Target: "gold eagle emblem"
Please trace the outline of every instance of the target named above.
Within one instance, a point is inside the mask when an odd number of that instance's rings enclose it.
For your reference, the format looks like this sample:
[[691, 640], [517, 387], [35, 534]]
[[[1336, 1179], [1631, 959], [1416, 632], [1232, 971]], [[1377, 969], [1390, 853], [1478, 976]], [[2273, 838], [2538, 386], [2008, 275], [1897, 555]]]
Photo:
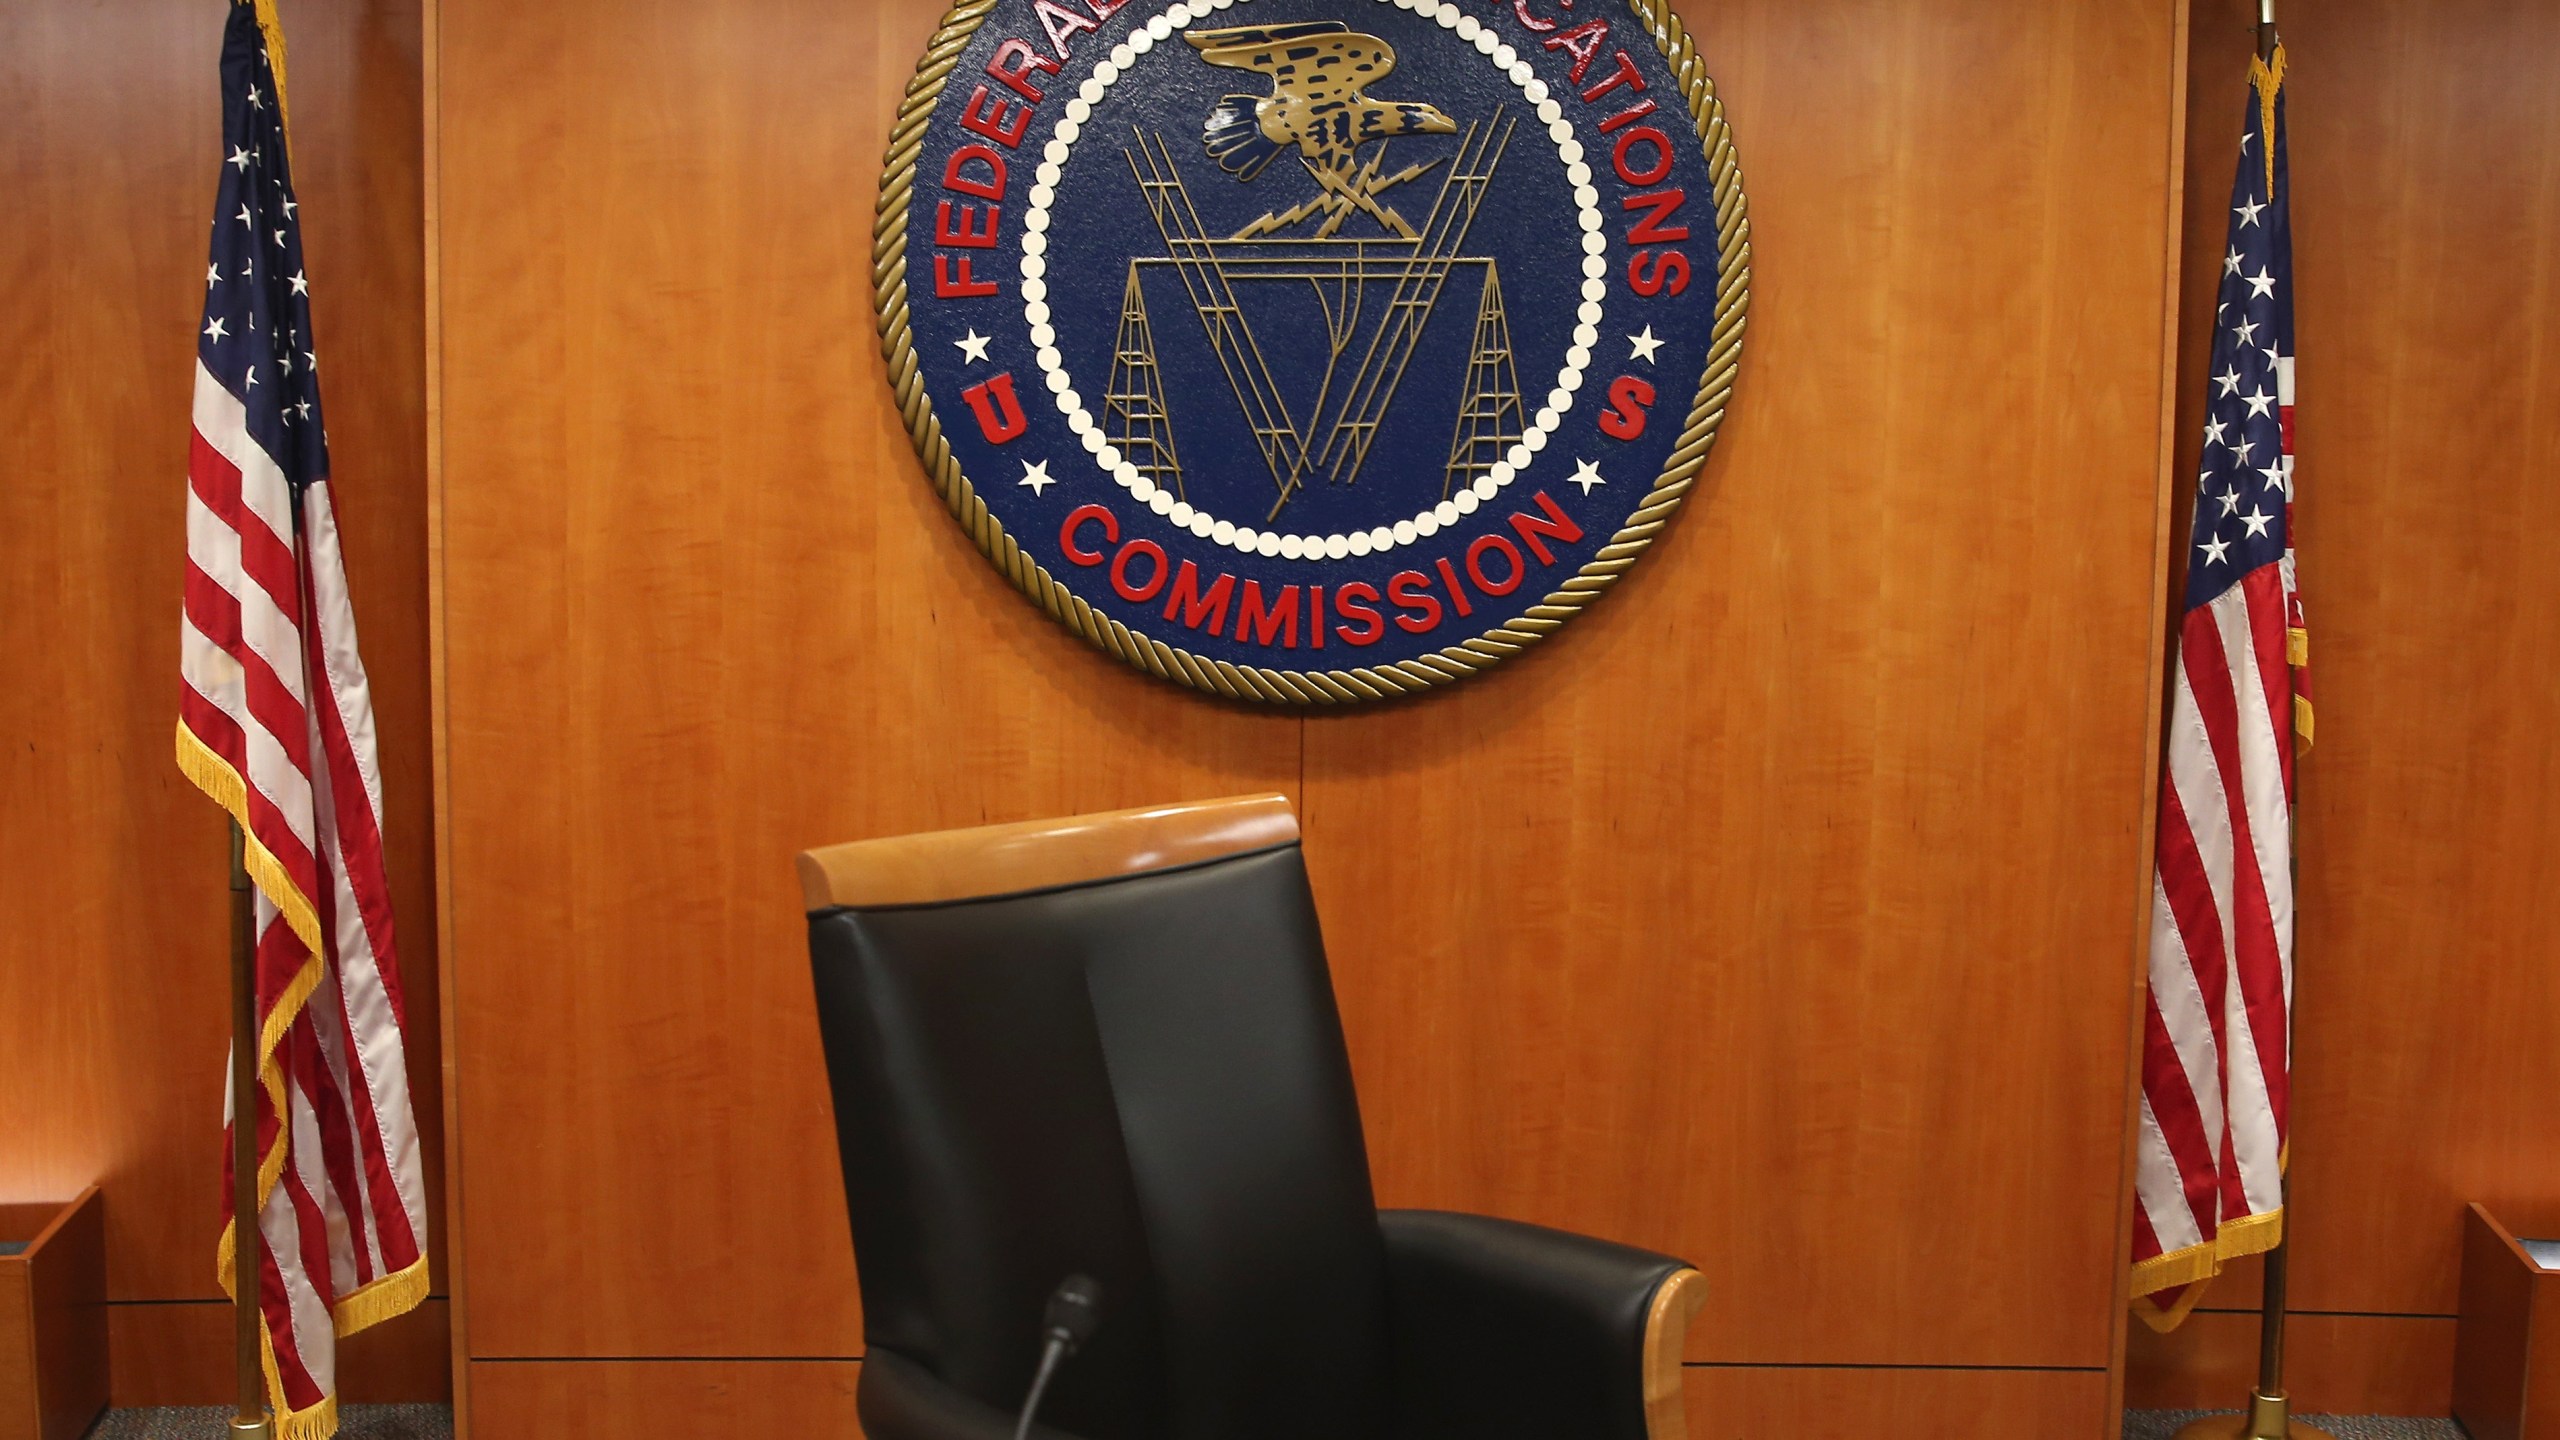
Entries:
[[1267, 216], [1246, 234], [1281, 228], [1320, 210], [1328, 215], [1318, 234], [1329, 236], [1357, 209], [1398, 235], [1413, 239], [1413, 228], [1377, 198], [1379, 192], [1422, 173], [1428, 164], [1381, 180], [1374, 161], [1365, 171], [1357, 154], [1361, 146], [1404, 135], [1457, 133], [1453, 119], [1430, 104], [1372, 99], [1364, 91], [1394, 71], [1396, 56], [1390, 44], [1335, 20], [1187, 33], [1186, 38], [1208, 64], [1267, 75], [1273, 84], [1268, 95], [1228, 94], [1210, 114], [1202, 134], [1207, 150], [1223, 170], [1246, 182], [1256, 179], [1276, 157], [1291, 147], [1324, 194], [1284, 216]]

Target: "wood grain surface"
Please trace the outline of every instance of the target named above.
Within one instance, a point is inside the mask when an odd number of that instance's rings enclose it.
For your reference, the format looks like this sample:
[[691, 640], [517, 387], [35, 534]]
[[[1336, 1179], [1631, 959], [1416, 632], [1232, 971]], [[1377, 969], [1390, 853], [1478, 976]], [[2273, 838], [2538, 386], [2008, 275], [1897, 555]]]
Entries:
[[852, 1262], [809, 986], [795, 853], [843, 839], [1298, 787], [1297, 721], [1208, 705], [1088, 654], [1025, 605], [984, 562], [923, 483], [885, 384], [868, 306], [868, 226], [888, 120], [938, 11], [930, 5], [444, 2], [439, 15], [444, 619], [454, 993], [465, 1144], [466, 1330], [474, 1356], [858, 1354]]
[[[57, 1198], [95, 1180], [106, 1187], [110, 1295], [119, 1303], [215, 1298], [227, 964], [224, 822], [178, 774], [172, 758], [189, 400], [220, 130], [216, 77], [223, 7], [208, 0], [125, 0], [114, 5], [13, 4], [0, 24], [0, 178], [11, 198], [0, 254], [10, 299], [0, 307], [0, 425], [12, 438], [0, 509], [0, 649], [11, 657], [0, 705], [0, 908], [12, 917], [0, 958], [0, 1200]], [[418, 14], [416, 0], [281, 1], [290, 41], [295, 161], [326, 382], [339, 517], [376, 705], [391, 881], [408, 972], [412, 1055], [433, 1057], [438, 1029], [430, 852], [424, 537]], [[411, 1078], [429, 1156], [440, 1153], [438, 1086], [432, 1064], [417, 1064]], [[228, 1393], [228, 1360], [162, 1383], [209, 1403]]]
[[[2296, 1413], [2413, 1416], [2448, 1414], [2454, 1365], [2455, 1321], [2449, 1316], [2397, 1315], [2364, 1316], [2312, 1313], [2291, 1315], [2288, 1321], [2286, 1383]], [[2244, 1407], [2257, 1375], [2259, 1312], [2249, 1309], [2197, 1311], [2172, 1335], [2162, 1336], [2137, 1323], [2128, 1341], [2126, 1406], [2135, 1409], [2228, 1409]], [[2230, 1299], [2249, 1298], [2235, 1286]]]
[[1285, 796], [1266, 795], [1221, 798], [1086, 815], [859, 840], [802, 852], [796, 863], [805, 905], [812, 912], [827, 908], [930, 904], [1078, 884], [1189, 865], [1294, 843], [1301, 837], [1297, 821]]
[[[111, 1391], [118, 1407], [229, 1403], [232, 1397], [233, 1315], [227, 1300], [210, 1300], [117, 1304], [109, 1307]], [[450, 1305], [445, 1297], [431, 1297], [416, 1310], [338, 1342], [340, 1399], [350, 1405], [443, 1400], [451, 1390]]]
[[2129, 1000], [2146, 771], [2172, 110], [2172, 6], [1906, 4], [1880, 8], [1720, 6], [1692, 11], [1742, 144], [1758, 249], [1752, 339], [1738, 406], [1701, 496], [1636, 575], [1560, 642], [1432, 704], [1309, 721], [1305, 829], [1387, 1203], [1481, 1208], [1670, 1250], [1704, 1270], [1712, 1300], [1692, 1331], [1690, 1358], [1788, 1363], [2109, 1365]]
[[2104, 1371], [1791, 1367], [1776, 1368], [1692, 1366], [1688, 1383], [1689, 1440], [1875, 1440], [2018, 1440], [2051, 1436], [2112, 1437], [2118, 1417], [2107, 1410]]
[[[1687, 1373], [1687, 1431], [1692, 1440], [1765, 1440], [1774, 1434], [1811, 1440], [1863, 1440], [1882, 1433], [1904, 1440], [1978, 1440], [1988, 1436], [2102, 1435], [2104, 1375], [2084, 1372], [2032, 1372], [1712, 1368], [1692, 1366]], [[813, 1434], [857, 1440], [861, 1433], [853, 1403], [859, 1363], [674, 1361], [481, 1362], [472, 1367], [476, 1433], [487, 1436], [621, 1435], [665, 1430], [714, 1435]]]
[[473, 1433], [483, 1436], [623, 1436], [667, 1433], [718, 1436], [790, 1435], [860, 1440], [862, 1432], [854, 1407], [858, 1362], [693, 1361], [491, 1362], [474, 1363], [468, 1385], [474, 1400]]
[[[1693, 1358], [2083, 1366], [2104, 1405], [2150, 684], [2177, 13], [2171, 2], [1685, 6], [1738, 126], [1761, 253], [1741, 407], [1696, 499], [1644, 569], [1557, 643], [1449, 695], [1337, 718], [1227, 709], [1143, 680], [1081, 647], [1018, 599], [938, 507], [893, 415], [866, 313], [869, 205], [886, 126], [937, 5], [441, 2], [436, 18], [445, 784], [472, 1385], [532, 1386], [509, 1357], [854, 1356], [860, 1335], [789, 858], [811, 843], [1273, 788], [1299, 801], [1386, 1200], [1493, 1210], [1679, 1251], [1709, 1275]], [[511, 1432], [519, 1401], [474, 1394], [482, 1437]]]

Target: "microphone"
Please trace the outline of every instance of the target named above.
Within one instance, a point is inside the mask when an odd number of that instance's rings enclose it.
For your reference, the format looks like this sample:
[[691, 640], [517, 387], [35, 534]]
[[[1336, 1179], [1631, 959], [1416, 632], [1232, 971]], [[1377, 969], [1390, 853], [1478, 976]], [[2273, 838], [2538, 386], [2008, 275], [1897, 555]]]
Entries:
[[1082, 1346], [1098, 1328], [1101, 1286], [1081, 1273], [1068, 1276], [1049, 1297], [1043, 1316], [1044, 1351], [1014, 1432], [1014, 1440], [1026, 1440], [1046, 1389], [1059, 1363]]

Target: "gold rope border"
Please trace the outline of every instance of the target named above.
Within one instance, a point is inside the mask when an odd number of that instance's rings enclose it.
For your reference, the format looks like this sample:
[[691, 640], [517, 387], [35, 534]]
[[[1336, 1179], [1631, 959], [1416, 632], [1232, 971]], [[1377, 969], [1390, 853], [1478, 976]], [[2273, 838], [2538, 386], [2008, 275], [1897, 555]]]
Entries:
[[1664, 528], [1705, 464], [1735, 386], [1749, 308], [1750, 228], [1739, 162], [1721, 101], [1685, 27], [1665, 0], [1626, 0], [1627, 9], [1653, 39], [1683, 89], [1705, 151], [1715, 199], [1719, 261], [1716, 320], [1696, 397], [1665, 468], [1643, 501], [1604, 547], [1570, 579], [1513, 622], [1427, 656], [1377, 667], [1327, 671], [1284, 671], [1212, 660], [1158, 641], [1094, 609], [1036, 562], [989, 511], [954, 456], [926, 393], [911, 336], [906, 251], [917, 159], [927, 126], [957, 60], [997, 0], [956, 0], [932, 38], [905, 95], [890, 137], [875, 220], [873, 282], [883, 348], [893, 389], [920, 458], [945, 503], [996, 567], [1051, 616], [1097, 647], [1150, 674], [1232, 699], [1284, 704], [1339, 704], [1410, 694], [1482, 671], [1547, 637], [1617, 582]]

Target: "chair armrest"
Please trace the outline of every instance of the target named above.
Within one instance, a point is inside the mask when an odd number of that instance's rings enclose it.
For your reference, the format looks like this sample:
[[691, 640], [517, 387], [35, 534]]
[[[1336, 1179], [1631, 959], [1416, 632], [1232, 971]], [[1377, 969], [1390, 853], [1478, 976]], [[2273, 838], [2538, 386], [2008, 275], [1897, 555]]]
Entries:
[[1561, 1231], [1487, 1217], [1428, 1211], [1381, 1211], [1388, 1265], [1397, 1435], [1410, 1440], [1685, 1440], [1680, 1367], [1687, 1324], [1704, 1297], [1702, 1277], [1678, 1259]]
[[[894, 1352], [872, 1346], [862, 1362], [857, 1391], [857, 1410], [866, 1440], [1012, 1440], [1016, 1418], [947, 1385], [920, 1364]], [[1035, 1422], [1030, 1433], [1034, 1440], [1078, 1440], [1068, 1433]]]

